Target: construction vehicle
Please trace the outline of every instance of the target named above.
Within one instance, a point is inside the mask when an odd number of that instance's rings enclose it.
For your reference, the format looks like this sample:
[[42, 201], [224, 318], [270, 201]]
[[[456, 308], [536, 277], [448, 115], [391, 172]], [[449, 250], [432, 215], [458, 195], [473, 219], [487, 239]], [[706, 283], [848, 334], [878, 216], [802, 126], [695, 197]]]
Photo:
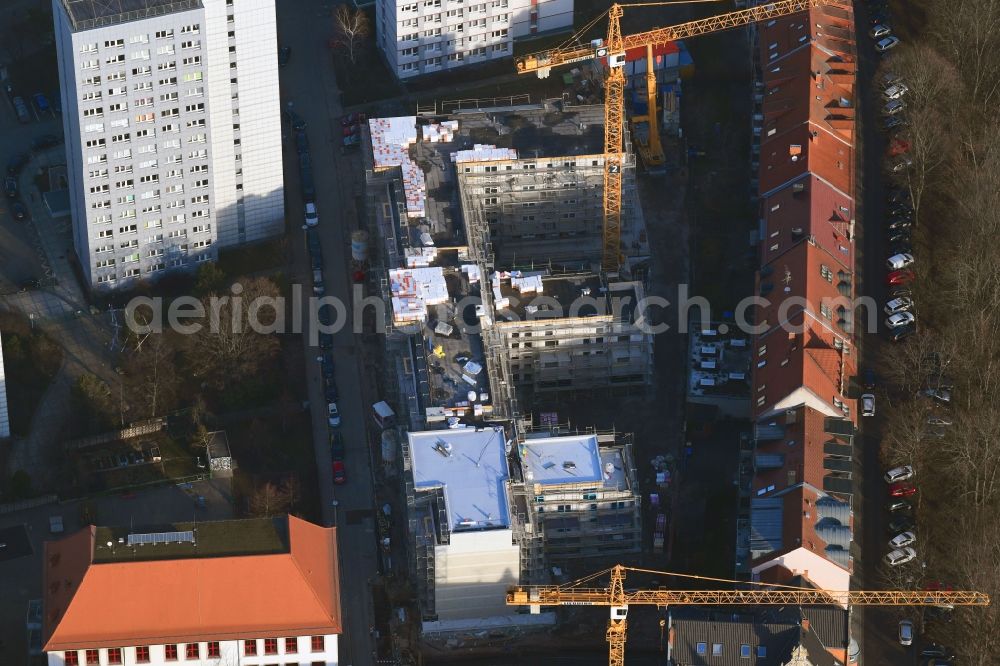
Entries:
[[[647, 48], [647, 58], [651, 60], [651, 51], [654, 47], [679, 40], [777, 18], [844, 0], [778, 0], [759, 6], [625, 36], [621, 34], [620, 22], [625, 6], [615, 3], [609, 7], [607, 39], [584, 44], [583, 33], [595, 23], [596, 19], [572, 36], [561, 47], [524, 56], [515, 61], [519, 73], [535, 72], [541, 79], [547, 77], [553, 67], [595, 59], [606, 60], [607, 68], [605, 91], [603, 228], [602, 269], [611, 272], [618, 271], [622, 263], [621, 240], [622, 169], [625, 161], [624, 144], [624, 92], [625, 76], [623, 71], [627, 49]], [[652, 159], [662, 154], [655, 120], [650, 120], [647, 151]], [[647, 77], [654, 76], [652, 87], [647, 81], [647, 94], [651, 96], [648, 112], [650, 118], [655, 118], [655, 77], [647, 61]], [[669, 5], [677, 2], [644, 2], [637, 6]]]
[[[675, 606], [686, 605], [718, 606], [779, 605], [900, 606], [986, 606], [991, 602], [988, 595], [972, 591], [933, 590], [915, 591], [837, 591], [745, 582], [753, 589], [733, 590], [672, 590], [668, 589], [646, 590], [626, 590], [624, 586], [627, 571], [649, 574], [740, 584], [735, 581], [636, 568], [617, 565], [585, 578], [561, 585], [522, 587], [511, 588], [505, 602], [512, 606], [529, 606], [532, 613], [540, 612], [540, 606], [610, 606], [610, 618], [606, 634], [609, 647], [609, 666], [623, 666], [626, 637], [626, 620], [629, 605]], [[610, 578], [608, 587], [589, 587], [585, 586], [608, 573]]]
[[657, 105], [658, 90], [654, 56], [654, 45], [650, 41], [646, 46], [646, 95], [647, 99], [646, 114], [633, 114], [630, 120], [631, 135], [639, 157], [647, 173], [663, 173], [665, 165], [665, 157], [660, 139]]

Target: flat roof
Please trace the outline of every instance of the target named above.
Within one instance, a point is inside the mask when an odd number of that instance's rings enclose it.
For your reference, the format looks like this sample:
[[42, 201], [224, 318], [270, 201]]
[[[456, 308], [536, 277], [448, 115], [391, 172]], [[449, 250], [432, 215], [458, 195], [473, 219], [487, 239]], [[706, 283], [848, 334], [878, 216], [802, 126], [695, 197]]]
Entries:
[[[94, 564], [112, 562], [287, 553], [289, 549], [287, 520], [285, 516], [280, 517], [204, 522], [199, 523], [183, 522], [161, 525], [150, 525], [127, 527], [95, 527], [93, 560]], [[130, 534], [136, 542], [135, 535], [148, 535], [141, 545], [128, 546]], [[185, 533], [193, 534], [193, 540], [178, 536]]]
[[494, 295], [494, 302], [499, 321], [507, 320], [520, 321], [540, 319], [598, 316], [608, 314], [608, 297], [601, 276], [593, 274], [548, 275], [545, 271], [529, 272], [515, 271], [495, 273], [491, 276], [491, 285]]
[[553, 484], [589, 482], [598, 483], [603, 477], [602, 462], [596, 435], [573, 435], [565, 436], [527, 439], [520, 446], [522, 459], [526, 468], [525, 479], [530, 483]]
[[502, 427], [497, 426], [485, 429], [466, 428], [411, 432], [407, 433], [415, 488], [420, 489], [442, 488], [447, 508], [449, 529], [454, 532], [510, 527], [510, 516], [506, 487], [509, 475], [506, 459], [506, 437]]
[[202, 0], [61, 0], [74, 31], [87, 30], [174, 13], [203, 8]]

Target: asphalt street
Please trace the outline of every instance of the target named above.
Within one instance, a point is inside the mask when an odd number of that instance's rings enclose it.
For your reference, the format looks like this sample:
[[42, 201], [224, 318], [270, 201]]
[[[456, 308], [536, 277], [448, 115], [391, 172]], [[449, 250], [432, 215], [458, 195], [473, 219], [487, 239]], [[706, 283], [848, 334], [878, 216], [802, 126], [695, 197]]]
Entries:
[[[860, 237], [856, 243], [860, 255], [858, 280], [859, 293], [872, 298], [880, 305], [886, 302], [885, 263], [887, 256], [884, 226], [886, 179], [882, 171], [886, 141], [880, 126], [880, 93], [874, 79], [883, 58], [874, 50], [872, 40], [867, 36], [868, 12], [863, 3], [855, 3], [859, 65], [857, 81], [860, 155], [857, 164], [861, 171], [858, 213]], [[879, 453], [881, 437], [879, 399], [884, 396], [884, 386], [876, 389], [876, 417], [862, 419], [860, 460], [855, 465], [862, 491], [855, 504], [856, 536], [859, 542], [861, 555], [856, 565], [852, 586], [856, 589], [882, 589], [887, 584], [880, 573], [890, 536], [886, 531], [888, 519], [884, 506], [887, 495]], [[912, 647], [903, 647], [898, 640], [898, 621], [905, 616], [916, 620], [913, 608], [875, 607], [858, 607], [852, 610], [852, 626], [855, 637], [862, 646], [860, 663], [864, 665], [917, 664], [921, 641], [919, 637]], [[883, 348], [890, 344], [883, 335], [867, 334], [861, 338], [861, 368], [877, 368]]]
[[[377, 551], [373, 512], [374, 494], [366, 429], [370, 397], [366, 397], [363, 379], [360, 336], [356, 336], [351, 325], [334, 334], [333, 350], [342, 422], [340, 429], [346, 445], [347, 483], [333, 487], [326, 408], [319, 362], [320, 348], [307, 345], [307, 372], [324, 524], [338, 526], [343, 630], [340, 647], [340, 661], [347, 666], [359, 666], [375, 663], [370, 630], [374, 620], [370, 582], [376, 574]], [[282, 108], [291, 108], [306, 121], [316, 189], [326, 294], [349, 304], [350, 232], [358, 226], [353, 206], [355, 192], [360, 192], [361, 164], [356, 154], [340, 155], [342, 109], [327, 42], [332, 28], [331, 14], [337, 3], [315, 0], [277, 2], [278, 42], [293, 48], [289, 63], [280, 71]], [[298, 175], [298, 162], [292, 130], [284, 124], [284, 149], [286, 214], [291, 223], [297, 280], [309, 294], [311, 282], [303, 232], [296, 229], [304, 213]]]

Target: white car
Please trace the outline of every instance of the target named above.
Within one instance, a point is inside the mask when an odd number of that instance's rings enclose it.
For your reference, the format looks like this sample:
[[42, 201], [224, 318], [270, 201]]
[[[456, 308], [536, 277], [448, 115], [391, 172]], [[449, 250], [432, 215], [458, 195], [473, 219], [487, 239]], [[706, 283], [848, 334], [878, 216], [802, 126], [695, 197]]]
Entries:
[[899, 40], [896, 36], [889, 35], [880, 40], [875, 44], [875, 48], [878, 52], [883, 53], [893, 48], [899, 44]]
[[341, 424], [341, 417], [336, 403], [332, 402], [328, 404], [328, 424], [332, 427], [339, 427]]
[[892, 549], [899, 549], [913, 544], [916, 540], [915, 534], [910, 531], [906, 531], [899, 534], [889, 541], [889, 547]]
[[861, 396], [861, 402], [862, 406], [861, 410], [862, 416], [869, 417], [875, 415], [875, 396], [869, 392]]
[[885, 558], [886, 562], [891, 566], [898, 566], [914, 560], [916, 557], [916, 551], [911, 547], [905, 547], [901, 549], [896, 549], [887, 554]]
[[885, 320], [885, 324], [889, 329], [893, 329], [909, 325], [915, 323], [915, 317], [912, 312], [904, 311], [892, 315]]
[[913, 305], [912, 299], [907, 297], [900, 297], [887, 302], [887, 303], [884, 309], [885, 315], [891, 315], [910, 310]]
[[889, 36], [892, 32], [890, 27], [882, 23], [874, 25], [869, 34], [873, 38], [878, 39], [884, 37]]
[[908, 267], [913, 264], [915, 260], [912, 254], [908, 253], [902, 253], [891, 256], [887, 261], [887, 269], [891, 271], [898, 270]]
[[912, 467], [908, 465], [892, 468], [884, 476], [885, 481], [888, 483], [893, 483], [899, 481], [903, 481], [911, 479], [914, 475], [914, 471]]
[[883, 95], [886, 100], [894, 100], [899, 99], [909, 91], [908, 85], [900, 81], [888, 87], [883, 91]]
[[305, 223], [307, 227], [316, 227], [318, 224], [318, 214], [317, 209], [314, 203], [305, 203]]

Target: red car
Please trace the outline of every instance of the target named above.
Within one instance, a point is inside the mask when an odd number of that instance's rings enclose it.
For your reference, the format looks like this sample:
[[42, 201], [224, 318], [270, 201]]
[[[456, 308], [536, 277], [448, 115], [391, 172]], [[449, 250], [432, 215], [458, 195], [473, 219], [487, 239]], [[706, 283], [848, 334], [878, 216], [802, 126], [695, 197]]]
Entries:
[[894, 157], [909, 152], [910, 144], [908, 141], [902, 139], [896, 138], [889, 145], [887, 149], [887, 155], [890, 157]]
[[347, 127], [360, 124], [366, 120], [366, 114], [355, 112], [353, 113], [342, 116], [340, 120], [342, 126]]
[[889, 485], [889, 493], [891, 497], [908, 497], [917, 493], [917, 488], [914, 484], [907, 482], [897, 482]]
[[346, 481], [346, 469], [343, 461], [333, 461], [332, 465], [333, 479], [334, 484], [343, 485]]
[[913, 282], [915, 278], [915, 275], [913, 271], [909, 269], [901, 269], [889, 273], [886, 278], [887, 284], [891, 286], [905, 285]]

